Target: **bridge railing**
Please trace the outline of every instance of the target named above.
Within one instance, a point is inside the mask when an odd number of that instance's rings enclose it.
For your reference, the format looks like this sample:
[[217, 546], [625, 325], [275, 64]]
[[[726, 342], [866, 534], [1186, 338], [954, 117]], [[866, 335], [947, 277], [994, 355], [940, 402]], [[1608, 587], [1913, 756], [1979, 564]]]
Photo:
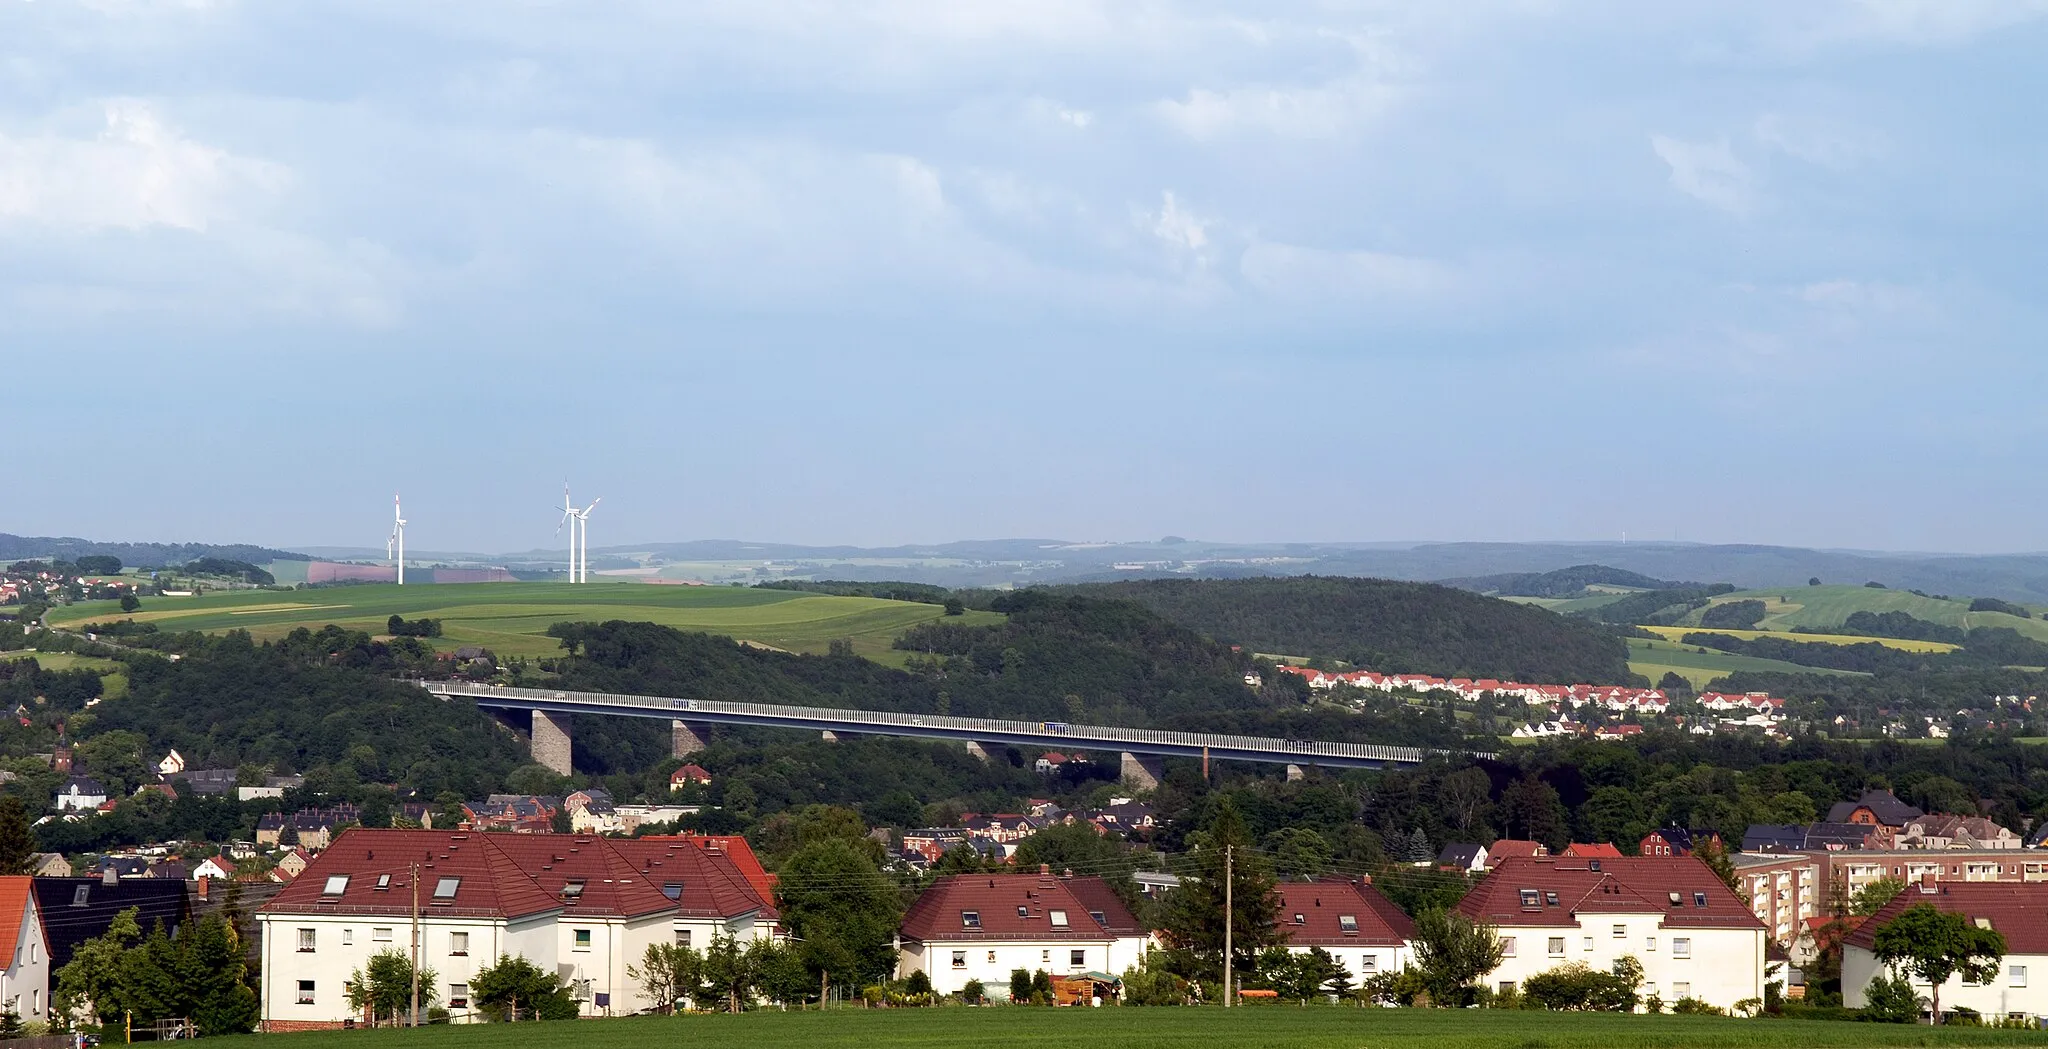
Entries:
[[1226, 734], [1025, 721], [698, 699], [686, 699], [490, 686], [466, 686], [422, 682], [430, 692], [488, 701], [494, 698], [541, 703], [556, 702], [615, 707], [641, 714], [658, 713], [683, 721], [693, 715], [729, 715], [834, 725], [871, 725], [956, 732], [963, 736], [1023, 736], [1038, 740], [1056, 740], [1103, 744], [1102, 749], [1120, 748], [1130, 743], [1265, 754], [1278, 758], [1322, 756], [1358, 760], [1416, 763], [1433, 754], [1452, 753], [1419, 748]]

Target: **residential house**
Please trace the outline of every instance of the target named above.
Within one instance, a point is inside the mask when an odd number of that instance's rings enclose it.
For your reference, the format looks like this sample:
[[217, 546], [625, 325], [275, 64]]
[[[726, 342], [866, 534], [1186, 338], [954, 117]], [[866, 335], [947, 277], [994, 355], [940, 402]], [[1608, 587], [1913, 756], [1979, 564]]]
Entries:
[[494, 794], [479, 802], [466, 802], [462, 805], [470, 830], [509, 831], [519, 833], [551, 833], [555, 814], [562, 809], [563, 799], [551, 796]]
[[1859, 822], [1847, 823], [1818, 822], [1806, 828], [1804, 848], [1809, 851], [1832, 851], [1882, 849], [1891, 847], [1893, 831], [1890, 827]]
[[963, 828], [919, 828], [904, 832], [902, 847], [904, 854], [914, 854], [921, 857], [928, 863], [937, 863], [944, 853], [969, 841], [968, 832]]
[[1507, 956], [1489, 978], [1501, 990], [1511, 990], [1532, 976], [1572, 961], [1604, 971], [1625, 955], [1641, 963], [1645, 973], [1642, 993], [1672, 1001], [1690, 997], [1726, 1009], [1738, 1001], [1763, 997], [1768, 936], [1762, 923], [1711, 869], [1694, 857], [1635, 857], [1576, 860], [1558, 856], [1503, 860], [1459, 905], [1460, 914], [1495, 926]]
[[1564, 857], [1583, 859], [1600, 858], [1598, 859], [1619, 858], [1623, 855], [1616, 845], [1609, 843], [1570, 843], [1560, 855]]
[[1499, 839], [1487, 847], [1486, 863], [1490, 869], [1509, 859], [1541, 857], [1550, 856], [1548, 847], [1536, 841], [1509, 839]]
[[570, 835], [490, 835], [463, 831], [375, 830], [348, 829], [306, 871], [257, 912], [262, 934], [261, 996], [266, 1031], [337, 1027], [355, 1016], [346, 1001], [345, 982], [377, 952], [408, 942], [415, 863], [421, 900], [422, 964], [437, 971], [438, 995], [458, 1020], [475, 1019], [468, 988], [474, 973], [502, 956], [517, 955], [564, 979], [586, 1016], [630, 1014], [656, 1005], [626, 972], [655, 943], [702, 947], [718, 935], [749, 941], [778, 934], [779, 914], [747, 868], [759, 869], [742, 839], [723, 837], [648, 837], [628, 840]]
[[53, 972], [69, 963], [80, 944], [105, 934], [116, 916], [128, 909], [136, 909], [139, 926], [147, 932], [160, 924], [172, 935], [191, 918], [184, 882], [164, 879], [103, 877], [34, 877], [33, 887]]
[[157, 763], [157, 770], [159, 775], [167, 778], [183, 772], [186, 767], [185, 758], [174, 748], [169, 750], [166, 756]]
[[1798, 825], [1780, 825], [1752, 824], [1745, 830], [1740, 849], [1745, 853], [1779, 853], [1796, 852], [1806, 847], [1807, 832], [1805, 827]]
[[709, 786], [713, 780], [712, 774], [701, 766], [691, 763], [678, 768], [670, 775], [669, 788], [672, 792], [679, 791], [690, 786]]
[[28, 876], [0, 876], [0, 966], [0, 1007], [29, 1023], [48, 1023], [52, 967], [44, 925], [33, 888], [33, 879]]
[[261, 798], [282, 798], [286, 791], [300, 789], [304, 784], [304, 776], [297, 775], [275, 776], [266, 776], [262, 785], [242, 785], [238, 783], [236, 788], [237, 800], [246, 801]]
[[1908, 821], [1894, 836], [1894, 845], [1899, 848], [2019, 850], [2023, 845], [2023, 840], [2018, 834], [1983, 817], [1948, 814], [1927, 814]]
[[1699, 848], [1710, 843], [1717, 848], [1724, 848], [1719, 835], [1710, 830], [1666, 827], [1647, 834], [1639, 843], [1638, 854], [1645, 856], [1691, 856]]
[[73, 875], [73, 866], [63, 854], [53, 852], [32, 854], [31, 875], [38, 877], [69, 877]]
[[[1996, 977], [1984, 985], [1965, 983], [1960, 976], [1952, 978], [1940, 988], [1941, 1005], [1945, 1015], [1958, 1008], [1970, 1008], [1986, 1018], [2009, 1018], [2037, 1023], [2048, 1016], [2048, 922], [2041, 917], [2048, 912], [2048, 884], [1948, 884], [1929, 881], [1908, 888], [1847, 936], [1843, 947], [1842, 984], [1845, 1007], [1860, 1008], [1866, 1004], [1869, 985], [1883, 967], [1875, 956], [1876, 933], [1912, 906], [1927, 904], [1944, 913], [1963, 915], [1977, 926], [1999, 932], [2008, 946]], [[1932, 998], [1932, 986], [1915, 978], [1913, 988], [1922, 998]], [[2044, 977], [2043, 984], [2033, 985], [2031, 975], [2038, 970]]]
[[87, 775], [75, 774], [67, 778], [59, 788], [52, 805], [60, 812], [94, 812], [107, 802], [109, 797], [107, 788]]
[[897, 978], [924, 971], [939, 994], [957, 994], [969, 980], [978, 980], [991, 989], [1006, 987], [1012, 970], [1045, 970], [1058, 977], [1091, 972], [1119, 973], [1142, 960], [1150, 936], [1100, 877], [1055, 876], [1043, 866], [1038, 874], [955, 875], [938, 878], [907, 911], [900, 927]]
[[1484, 871], [1487, 867], [1488, 851], [1485, 845], [1466, 843], [1451, 843], [1445, 845], [1437, 857], [1436, 864], [1441, 869], [1459, 870], [1468, 873], [1476, 873]]
[[283, 853], [276, 861], [273, 869], [275, 877], [279, 880], [293, 880], [305, 872], [312, 862], [308, 854], [303, 848], [294, 846]]
[[1852, 823], [1886, 827], [1897, 830], [1925, 814], [1921, 810], [1900, 800], [1890, 790], [1872, 790], [1853, 801], [1838, 802], [1830, 808], [1826, 823]]
[[223, 880], [233, 880], [236, 872], [236, 865], [233, 860], [224, 855], [218, 855], [203, 860], [193, 868], [192, 875], [194, 880], [208, 879]]
[[164, 776], [165, 781], [174, 784], [182, 784], [187, 792], [200, 796], [223, 796], [233, 793], [237, 786], [237, 773], [234, 769], [202, 770], [181, 769], [174, 774]]
[[609, 792], [599, 788], [589, 788], [571, 794], [564, 799], [564, 806], [570, 814], [571, 832], [579, 834], [616, 834], [624, 832], [623, 822]]
[[1280, 881], [1275, 887], [1279, 902], [1277, 929], [1287, 949], [1301, 954], [1320, 947], [1348, 971], [1355, 983], [1383, 972], [1398, 972], [1410, 962], [1413, 921], [1371, 884], [1337, 877], [1311, 882]]

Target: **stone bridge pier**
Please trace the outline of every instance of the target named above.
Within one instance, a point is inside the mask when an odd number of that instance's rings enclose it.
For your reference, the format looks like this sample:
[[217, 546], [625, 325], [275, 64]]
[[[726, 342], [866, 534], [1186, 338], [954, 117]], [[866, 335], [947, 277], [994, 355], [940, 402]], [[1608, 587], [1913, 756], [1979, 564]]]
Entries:
[[1163, 771], [1162, 759], [1155, 755], [1139, 755], [1127, 751], [1121, 753], [1121, 780], [1127, 786], [1137, 790], [1151, 790], [1158, 788]]
[[530, 734], [530, 748], [532, 760], [565, 777], [572, 774], [570, 715], [536, 710], [531, 712]]
[[678, 758], [687, 758], [708, 746], [710, 739], [710, 727], [708, 723], [689, 722], [675, 719], [671, 724], [672, 740], [672, 756]]

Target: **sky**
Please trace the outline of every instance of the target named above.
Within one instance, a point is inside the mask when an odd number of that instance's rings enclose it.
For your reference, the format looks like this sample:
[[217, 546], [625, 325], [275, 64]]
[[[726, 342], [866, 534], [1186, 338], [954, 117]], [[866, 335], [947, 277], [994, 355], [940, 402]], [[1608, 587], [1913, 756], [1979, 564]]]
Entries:
[[2037, 481], [2047, 385], [2048, 1], [1982, 0], [1286, 2], [673, 0], [588, 4], [501, 0], [0, 0], [0, 373], [9, 384], [4, 531], [106, 539], [379, 546], [402, 492], [413, 549], [522, 550], [552, 545], [563, 478], [592, 513], [592, 546], [713, 538], [872, 545], [1011, 536], [1252, 541], [1656, 539], [1970, 552], [2040, 550], [2048, 493]]

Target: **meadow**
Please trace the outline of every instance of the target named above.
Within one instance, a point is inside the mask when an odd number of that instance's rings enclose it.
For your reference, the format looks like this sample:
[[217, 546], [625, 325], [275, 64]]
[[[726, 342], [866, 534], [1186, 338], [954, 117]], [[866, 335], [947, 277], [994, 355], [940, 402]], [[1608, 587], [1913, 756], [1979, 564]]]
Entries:
[[1703, 652], [1667, 640], [1657, 641], [1641, 638], [1628, 638], [1630, 670], [1657, 682], [1669, 671], [1689, 681], [1695, 689], [1703, 688], [1713, 680], [1738, 671], [1828, 674], [1849, 672], [1820, 669], [1778, 660], [1727, 653], [1712, 649]]
[[1961, 646], [1943, 642], [1872, 637], [1857, 635], [1785, 632], [1766, 630], [1747, 630], [1677, 626], [1648, 626], [1641, 628], [1674, 642], [1687, 634], [1701, 632], [1724, 634], [1747, 640], [1763, 637], [1780, 638], [1789, 641], [1805, 643], [1824, 643], [1845, 645], [1874, 642], [1904, 651], [1944, 653], [1956, 650]]
[[104, 698], [118, 698], [127, 694], [129, 684], [123, 664], [114, 660], [71, 653], [57, 653], [39, 652], [32, 650], [0, 652], [0, 660], [33, 658], [41, 669], [48, 671], [87, 669], [100, 673]]
[[[910, 626], [942, 617], [943, 608], [929, 604], [730, 587], [701, 587], [597, 580], [580, 586], [560, 582], [415, 585], [378, 584], [291, 591], [212, 591], [186, 598], [148, 597], [139, 611], [124, 615], [113, 602], [86, 602], [50, 611], [52, 626], [76, 628], [92, 622], [130, 618], [170, 631], [243, 629], [259, 640], [276, 639], [301, 626], [317, 629], [327, 623], [383, 636], [389, 616], [441, 619], [444, 635], [431, 641], [442, 649], [478, 644], [502, 656], [546, 656], [559, 653], [559, 643], [545, 635], [549, 625], [565, 621], [642, 621], [722, 635], [786, 651], [822, 653], [834, 639], [848, 639], [858, 654], [898, 666], [906, 654], [892, 650], [889, 643]], [[995, 613], [969, 611], [964, 622], [998, 622]]]
[[[1631, 1049], [1880, 1049], [1892, 1046], [2048, 1045], [2039, 1031], [1684, 1016], [1269, 1005], [1229, 1010], [1214, 1007], [1059, 1009], [1009, 1007], [781, 1012], [489, 1025], [305, 1033], [290, 1037], [297, 1049], [396, 1049], [401, 1046], [446, 1049], [635, 1049], [641, 1046], [687, 1044], [696, 1049], [757, 1049], [761, 1046], [802, 1045], [809, 1049], [938, 1049], [971, 1045], [1002, 1045], [1011, 1049], [1178, 1049], [1187, 1045], [1253, 1049]], [[240, 1039], [221, 1039], [223, 1048], [244, 1044]]]
[[[1742, 591], [1714, 597], [1712, 604], [1748, 599], [1762, 600], [1766, 606], [1766, 617], [1757, 627], [1774, 632], [1790, 632], [1795, 626], [1824, 630], [1840, 626], [1852, 612], [1902, 611], [1924, 620], [1959, 627], [2009, 627], [2036, 639], [2048, 641], [2048, 622], [2038, 618], [2025, 619], [1999, 612], [1969, 612], [1969, 597], [1935, 598], [1900, 590], [1847, 585], [1821, 585]], [[1698, 609], [1681, 621], [1681, 626], [1696, 624], [1702, 611]]]

